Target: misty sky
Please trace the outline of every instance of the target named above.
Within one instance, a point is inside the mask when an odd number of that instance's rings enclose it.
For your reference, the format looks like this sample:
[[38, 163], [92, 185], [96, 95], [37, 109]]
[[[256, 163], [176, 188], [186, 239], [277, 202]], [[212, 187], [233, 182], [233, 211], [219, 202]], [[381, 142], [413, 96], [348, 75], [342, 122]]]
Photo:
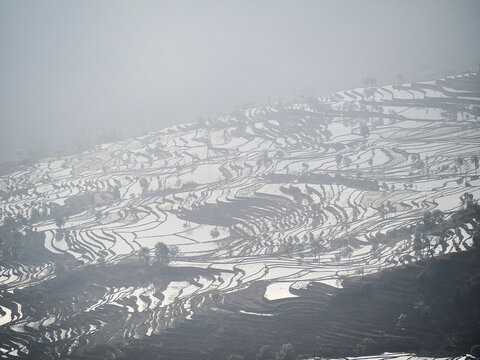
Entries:
[[300, 95], [326, 95], [337, 90], [361, 86], [363, 77], [374, 76], [380, 85], [395, 82], [400, 72], [406, 81], [431, 78], [468, 70], [476, 70], [480, 61], [480, 1], [366, 1], [137, 1], [19, 1], [1, 0], [0, 8], [0, 160], [12, 159], [15, 149], [27, 148], [41, 140], [49, 147], [55, 149], [83, 136], [92, 136], [102, 128], [118, 127], [124, 135], [129, 136], [175, 123], [194, 121], [200, 117], [230, 112], [247, 103], [263, 104], [280, 98], [291, 99]]

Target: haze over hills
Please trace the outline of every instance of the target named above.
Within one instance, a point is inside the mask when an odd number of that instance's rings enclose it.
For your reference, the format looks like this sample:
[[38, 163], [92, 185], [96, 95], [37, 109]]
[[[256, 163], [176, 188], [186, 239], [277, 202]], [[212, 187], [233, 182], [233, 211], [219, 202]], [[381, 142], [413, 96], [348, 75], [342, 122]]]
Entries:
[[172, 1], [143, 0], [134, 2], [119, 0], [88, 1], [26, 0], [2, 0], [0, 6], [0, 161], [23, 159], [25, 155], [55, 155], [66, 148], [72, 153], [100, 137], [105, 143], [111, 129], [127, 137], [138, 136], [148, 131], [230, 112], [247, 104], [268, 104], [280, 98], [289, 100], [302, 96], [322, 96], [349, 88], [363, 86], [362, 79], [373, 75], [381, 86], [396, 82], [399, 75], [407, 82], [433, 79], [477, 69], [480, 56], [478, 43], [480, 2], [473, 0], [332, 1], [324, 0], [230, 1], [212, 0], [200, 3], [194, 0]]
[[[102, 144], [79, 154], [45, 159], [0, 177], [1, 240], [0, 351], [1, 358], [71, 359], [92, 358], [224, 359], [233, 354], [253, 359], [263, 345], [281, 346], [290, 342], [297, 353], [319, 356], [370, 355], [383, 352], [418, 352], [432, 356], [462, 356], [478, 343], [478, 308], [466, 300], [457, 315], [446, 294], [458, 291], [458, 303], [478, 293], [479, 283], [465, 276], [479, 271], [476, 246], [480, 230], [478, 159], [480, 139], [480, 73], [468, 73], [435, 80], [396, 85], [353, 89], [299, 102], [276, 102], [267, 106], [247, 108], [225, 116], [174, 126], [122, 141]], [[446, 266], [456, 273], [437, 289], [436, 277]], [[435, 332], [411, 319], [421, 314], [423, 324], [436, 327]], [[387, 357], [403, 359], [414, 355], [394, 354]]]

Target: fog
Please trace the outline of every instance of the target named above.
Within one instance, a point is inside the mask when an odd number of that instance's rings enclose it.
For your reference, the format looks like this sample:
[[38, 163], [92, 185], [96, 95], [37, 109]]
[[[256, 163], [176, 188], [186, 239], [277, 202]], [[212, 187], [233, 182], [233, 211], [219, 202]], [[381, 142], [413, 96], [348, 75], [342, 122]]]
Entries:
[[[480, 41], [480, 1], [290, 0], [187, 1], [135, 0], [0, 0], [0, 358], [5, 360], [116, 359], [292, 360], [297, 359], [377, 360], [480, 360]], [[184, 123], [189, 126], [164, 127]]]
[[172, 124], [193, 121], [201, 117], [227, 113], [247, 104], [264, 104], [280, 98], [289, 99], [301, 96], [326, 95], [336, 90], [361, 86], [365, 76], [375, 76], [379, 85], [395, 82], [401, 73], [405, 81], [426, 79], [476, 69], [480, 58], [480, 49], [478, 45], [480, 1], [211, 1], [207, 2], [191, 1], [3, 1], [0, 5], [0, 161], [14, 159], [16, 150], [31, 148], [42, 142], [45, 149], [56, 150], [116, 127], [126, 137]]

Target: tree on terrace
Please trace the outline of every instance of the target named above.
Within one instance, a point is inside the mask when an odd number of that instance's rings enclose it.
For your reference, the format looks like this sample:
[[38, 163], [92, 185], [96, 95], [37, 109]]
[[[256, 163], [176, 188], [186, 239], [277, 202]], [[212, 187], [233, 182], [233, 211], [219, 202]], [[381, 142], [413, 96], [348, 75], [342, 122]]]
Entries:
[[366, 143], [366, 137], [370, 134], [368, 126], [364, 124], [363, 123], [360, 127], [360, 134], [364, 139], [364, 147]]
[[113, 196], [115, 200], [119, 200], [121, 196], [120, 193], [118, 186], [115, 186], [113, 192]]
[[167, 264], [169, 260], [169, 249], [165, 243], [161, 242], [157, 242], [155, 245], [154, 252], [156, 261], [160, 263]]
[[139, 255], [143, 258], [146, 264], [148, 264], [150, 256], [150, 249], [147, 247], [141, 247], [139, 251]]
[[65, 218], [62, 214], [58, 214], [55, 219], [55, 222], [58, 228], [62, 228], [65, 224]]
[[464, 162], [463, 158], [459, 157], [457, 157], [455, 161], [456, 165], [459, 167], [460, 171], [461, 174], [462, 172], [462, 168], [464, 164]]
[[475, 175], [477, 175], [477, 171], [479, 167], [479, 160], [477, 155], [472, 155], [470, 159], [474, 166], [475, 170]]
[[429, 210], [428, 210], [423, 213], [423, 219], [424, 229], [426, 230], [430, 229], [435, 225], [440, 222], [443, 218], [441, 211], [437, 210], [433, 212]]
[[142, 189], [142, 195], [148, 194], [147, 193], [149, 185], [149, 183], [147, 179], [142, 177], [139, 182], [140, 185]]
[[460, 200], [462, 204], [463, 205], [467, 208], [468, 208], [472, 207], [475, 203], [474, 199], [473, 194], [466, 192], [461, 196], [460, 195]]
[[363, 83], [371, 88], [372, 88], [376, 85], [377, 81], [376, 78], [367, 76], [367, 77], [363, 79]]
[[335, 156], [335, 160], [337, 164], [337, 168], [339, 167], [342, 161], [342, 157], [343, 158], [341, 154], [339, 153], [338, 152]]
[[343, 160], [343, 162], [345, 166], [347, 169], [348, 170], [352, 163], [352, 160], [348, 157], [344, 157]]

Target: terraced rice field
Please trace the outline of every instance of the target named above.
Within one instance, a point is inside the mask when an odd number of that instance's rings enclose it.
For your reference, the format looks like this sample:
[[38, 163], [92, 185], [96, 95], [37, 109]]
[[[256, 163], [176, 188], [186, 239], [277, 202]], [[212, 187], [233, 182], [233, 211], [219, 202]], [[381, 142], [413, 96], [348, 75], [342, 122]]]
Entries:
[[[336, 292], [345, 278], [413, 262], [423, 257], [467, 250], [472, 246], [472, 231], [480, 225], [475, 221], [449, 230], [443, 238], [431, 237], [429, 245], [415, 250], [412, 226], [420, 222], [426, 210], [442, 210], [446, 219], [461, 206], [459, 198], [466, 192], [480, 198], [480, 179], [472, 156], [480, 156], [480, 74], [472, 73], [437, 80], [377, 88], [342, 91], [327, 97], [256, 107], [206, 121], [175, 126], [124, 141], [102, 145], [79, 155], [48, 159], [0, 178], [0, 221], [21, 215], [31, 221], [29, 229], [41, 234], [45, 253], [27, 264], [6, 256], [0, 265], [0, 357], [9, 359], [27, 356], [32, 342], [49, 348], [49, 358], [66, 358], [92, 343], [106, 343], [145, 338], [199, 317], [225, 296], [258, 285], [258, 296], [220, 310], [251, 318], [275, 317], [275, 313], [257, 311], [256, 301], [266, 305], [302, 295], [296, 290], [319, 285], [326, 292]], [[75, 260], [76, 272], [90, 264], [124, 264], [136, 272], [140, 247], [152, 249], [159, 240], [180, 250], [160, 280], [142, 273], [142, 280], [111, 281], [106, 277], [48, 305], [34, 298], [35, 288], [59, 276], [58, 259]], [[70, 209], [86, 193], [90, 204], [67, 217], [62, 230], [56, 225], [54, 214], [63, 209]], [[409, 354], [394, 354], [391, 359], [415, 359]], [[113, 195], [115, 187], [120, 191], [117, 200]]]

